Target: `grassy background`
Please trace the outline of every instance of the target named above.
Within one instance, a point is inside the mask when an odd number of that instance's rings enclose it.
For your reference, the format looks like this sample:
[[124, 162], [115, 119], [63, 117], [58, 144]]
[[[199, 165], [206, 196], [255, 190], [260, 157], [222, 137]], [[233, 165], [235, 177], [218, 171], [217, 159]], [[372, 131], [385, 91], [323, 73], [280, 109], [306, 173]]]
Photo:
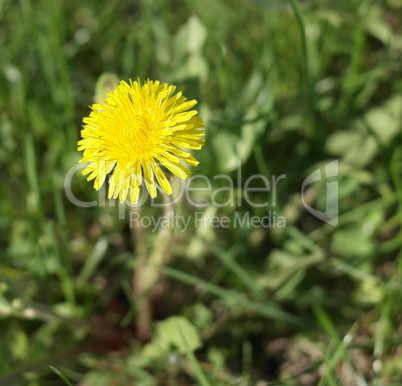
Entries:
[[[323, 0], [292, 2], [272, 0], [112, 1], [0, 0], [0, 385], [59, 385], [65, 384], [96, 385], [318, 385], [402, 385], [401, 277], [402, 129], [402, 1]], [[127, 220], [119, 219], [118, 206], [79, 208], [71, 204], [64, 193], [64, 177], [81, 157], [75, 149], [82, 120], [88, 113], [98, 79], [105, 73], [115, 73], [119, 79], [157, 79], [178, 85], [188, 98], [197, 98], [199, 112], [206, 122], [207, 144], [196, 156], [201, 162], [194, 172], [211, 177], [224, 172], [237, 181], [237, 163], [240, 159], [243, 180], [254, 174], [288, 176], [278, 184], [277, 215], [286, 216], [286, 228], [191, 228], [184, 232], [176, 229], [169, 245], [170, 262], [159, 270], [161, 275], [154, 290], [143, 295], [154, 305], [150, 339], [142, 342], [134, 326], [139, 315], [138, 298], [132, 297], [132, 273], [138, 261], [138, 243], [142, 243], [145, 256], [155, 254], [158, 234], [144, 229], [141, 238], [133, 241]], [[339, 224], [335, 227], [317, 220], [304, 209], [301, 200], [301, 184], [310, 173], [335, 159], [339, 159]], [[202, 208], [206, 215], [235, 216], [235, 212], [264, 216], [266, 209], [241, 206]], [[73, 179], [73, 193], [82, 200], [96, 200], [98, 195], [78, 173]], [[325, 210], [326, 185], [312, 184], [305, 193], [310, 205]], [[194, 215], [194, 208], [182, 202], [174, 209], [185, 216]], [[144, 205], [142, 215], [161, 215], [161, 210]]]

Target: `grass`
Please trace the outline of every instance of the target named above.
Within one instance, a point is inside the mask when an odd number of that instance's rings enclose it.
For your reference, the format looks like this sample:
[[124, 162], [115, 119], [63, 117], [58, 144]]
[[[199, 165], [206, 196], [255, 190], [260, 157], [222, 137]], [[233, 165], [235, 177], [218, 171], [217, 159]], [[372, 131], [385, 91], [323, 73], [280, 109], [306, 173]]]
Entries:
[[[402, 5], [397, 1], [310, 1], [212, 0], [94, 1], [0, 0], [0, 158], [2, 182], [0, 189], [0, 384], [55, 385], [59, 384], [112, 385], [395, 385], [402, 384], [401, 340], [401, 305], [402, 103], [401, 57], [402, 37]], [[130, 230], [128, 209], [106, 199], [105, 205], [82, 208], [71, 203], [65, 193], [65, 176], [81, 157], [75, 149], [82, 122], [96, 93], [104, 91], [104, 81], [141, 77], [177, 84], [188, 98], [197, 98], [199, 114], [206, 121], [206, 146], [196, 155], [200, 163], [193, 173], [209, 177], [219, 205], [213, 205], [209, 191], [196, 192], [191, 198], [203, 207], [194, 207], [183, 199], [174, 206], [175, 214], [193, 219], [198, 215], [228, 217], [229, 226], [176, 226], [170, 232], [145, 226]], [[326, 208], [327, 182], [338, 182], [339, 220], [335, 227], [309, 214], [302, 202], [301, 189], [304, 179], [336, 158], [339, 162], [339, 176], [309, 185], [303, 193], [307, 204], [323, 213]], [[270, 213], [285, 219], [286, 227], [233, 226], [244, 215], [261, 218]], [[71, 192], [82, 201], [99, 200], [98, 194], [78, 172], [72, 177]], [[151, 287], [133, 297], [133, 272], [153, 257], [147, 273], [153, 278]], [[276, 190], [245, 192], [245, 180], [256, 174], [277, 179]], [[162, 216], [163, 209], [151, 206], [149, 200], [141, 208], [141, 216]], [[250, 197], [254, 203], [269, 203], [268, 208], [249, 204]], [[234, 190], [227, 190], [227, 179], [233, 179]], [[252, 181], [250, 187], [261, 187], [261, 179]], [[192, 186], [206, 187], [200, 179]]]

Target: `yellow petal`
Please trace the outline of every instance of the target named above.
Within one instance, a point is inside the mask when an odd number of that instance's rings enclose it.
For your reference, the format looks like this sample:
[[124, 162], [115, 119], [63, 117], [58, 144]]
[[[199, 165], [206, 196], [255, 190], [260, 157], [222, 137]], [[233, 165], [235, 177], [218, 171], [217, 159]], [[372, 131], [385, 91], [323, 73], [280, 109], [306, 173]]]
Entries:
[[170, 184], [167, 179], [165, 175], [159, 166], [155, 163], [153, 166], [153, 169], [156, 177], [159, 184], [162, 188], [168, 195], [172, 194], [172, 189]]
[[132, 180], [130, 188], [130, 202], [134, 204], [135, 204], [138, 202], [139, 194], [139, 188], [137, 184], [132, 182], [134, 181]]
[[146, 186], [149, 193], [152, 198], [155, 198], [157, 194], [156, 190], [155, 181], [154, 181], [152, 169], [149, 160], [146, 160], [148, 161], [142, 163], [142, 164]]
[[185, 167], [180, 164], [177, 164], [173, 163], [162, 157], [160, 159], [163, 165], [167, 168], [174, 174], [179, 177], [183, 179], [190, 177], [190, 173], [189, 172]]
[[197, 166], [199, 163], [199, 161], [192, 156], [191, 155], [185, 158], [182, 158], [183, 161], [193, 166]]

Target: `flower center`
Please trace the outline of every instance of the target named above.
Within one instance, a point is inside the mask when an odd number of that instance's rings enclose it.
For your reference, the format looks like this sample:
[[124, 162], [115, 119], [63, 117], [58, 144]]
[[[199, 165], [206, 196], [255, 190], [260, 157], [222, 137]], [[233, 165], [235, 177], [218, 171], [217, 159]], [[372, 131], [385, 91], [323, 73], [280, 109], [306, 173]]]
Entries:
[[132, 148], [136, 152], [134, 153], [144, 155], [146, 154], [151, 156], [156, 153], [157, 153], [162, 143], [162, 138], [159, 121], [153, 114], [149, 114], [146, 110], [133, 115], [130, 119], [128, 119], [124, 128], [124, 135]]

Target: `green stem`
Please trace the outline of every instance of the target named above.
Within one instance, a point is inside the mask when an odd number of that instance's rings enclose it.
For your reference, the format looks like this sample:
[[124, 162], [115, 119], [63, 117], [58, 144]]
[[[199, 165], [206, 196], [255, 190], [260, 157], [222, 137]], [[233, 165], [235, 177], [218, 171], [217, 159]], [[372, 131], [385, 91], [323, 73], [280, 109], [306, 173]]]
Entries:
[[[140, 340], [145, 341], [149, 339], [150, 335], [150, 327], [152, 320], [152, 291], [158, 280], [159, 274], [158, 266], [166, 264], [169, 257], [172, 244], [172, 230], [169, 226], [160, 229], [152, 250], [148, 254], [144, 245], [137, 246], [136, 252], [138, 254], [136, 267], [133, 273], [133, 297], [137, 302], [137, 307], [138, 315], [136, 321], [137, 336]], [[171, 198], [164, 194], [163, 196], [165, 205], [164, 208], [164, 216], [169, 219], [169, 223], [173, 225], [173, 207], [169, 205]], [[138, 242], [141, 237], [141, 228], [133, 228], [133, 237], [135, 242]]]

